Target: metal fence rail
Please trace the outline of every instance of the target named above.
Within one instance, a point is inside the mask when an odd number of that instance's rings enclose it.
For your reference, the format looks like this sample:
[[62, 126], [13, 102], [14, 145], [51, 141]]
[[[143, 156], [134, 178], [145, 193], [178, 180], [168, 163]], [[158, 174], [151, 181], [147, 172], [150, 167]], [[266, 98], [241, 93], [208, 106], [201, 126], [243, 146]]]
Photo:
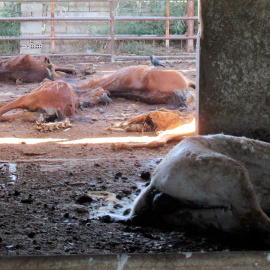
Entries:
[[[165, 21], [167, 22], [180, 20], [190, 22], [198, 21], [198, 16], [180, 17], [143, 17], [121, 16], [114, 16], [115, 12], [115, 0], [99, 0], [98, 2], [106, 2], [110, 2], [110, 17], [54, 17], [54, 2], [50, 2], [51, 4], [51, 17], [0, 17], [0, 21], [4, 22], [8, 21], [12, 22], [17, 21], [51, 21], [52, 25], [51, 30], [51, 36], [21, 36], [17, 37], [11, 36], [0, 37], [0, 41], [29, 40], [51, 40], [51, 55], [54, 55], [54, 40], [105, 40], [110, 41], [110, 54], [93, 54], [96, 55], [110, 56], [112, 61], [118, 58], [126, 58], [123, 56], [115, 56], [115, 41], [126, 40], [167, 40], [165, 41], [174, 40], [196, 40], [197, 36], [192, 31], [188, 31], [189, 35], [169, 35], [168, 26], [166, 22], [166, 35], [164, 36], [145, 35], [139, 36], [134, 35], [130, 36], [124, 35], [115, 35], [115, 21]], [[110, 22], [110, 36], [74, 36], [76, 35], [68, 36], [56, 36], [54, 29], [54, 21], [74, 21], [83, 22], [98, 21], [105, 21]], [[43, 0], [36, 1], [24, 0], [20, 2], [47, 2]], [[97, 2], [96, 0], [81, 0], [77, 2]], [[186, 2], [193, 2], [194, 5], [194, 0], [189, 0]], [[81, 55], [93, 55], [91, 54], [78, 54]], [[10, 2], [14, 2], [16, 0], [10, 0]], [[68, 54], [56, 54], [59, 55], [64, 55], [63, 56]], [[57, 0], [61, 2], [61, 1], [68, 2], [63, 0]], [[193, 22], [192, 26], [192, 28], [194, 24]], [[193, 57], [193, 54], [190, 55]]]

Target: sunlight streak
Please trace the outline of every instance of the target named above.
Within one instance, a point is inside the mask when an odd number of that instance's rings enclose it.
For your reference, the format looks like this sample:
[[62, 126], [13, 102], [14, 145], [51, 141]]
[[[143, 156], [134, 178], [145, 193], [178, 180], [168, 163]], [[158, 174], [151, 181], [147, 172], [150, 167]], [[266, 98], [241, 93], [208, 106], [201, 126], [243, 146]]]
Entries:
[[180, 126], [176, 128], [171, 130], [167, 130], [159, 134], [159, 138], [160, 137], [167, 134], [179, 134], [179, 135], [183, 134], [187, 134], [195, 132], [195, 117], [189, 124], [185, 124]]
[[29, 144], [29, 145], [42, 143], [55, 142], [60, 142], [68, 140], [66, 139], [62, 139], [44, 138], [39, 139], [33, 138], [0, 138], [0, 144]]
[[55, 138], [57, 139], [51, 138], [0, 138], [0, 144], [26, 144], [30, 145], [43, 143], [47, 143], [68, 144], [72, 145], [81, 144], [99, 144], [122, 143], [149, 143], [154, 141], [166, 135], [173, 135], [171, 134], [179, 135], [192, 134], [195, 130], [195, 118], [191, 123], [180, 126], [172, 130], [167, 130], [161, 133], [157, 136], [153, 136], [123, 137], [108, 137], [90, 138], [86, 138], [75, 140], [71, 140], [67, 138], [65, 139]]
[[112, 137], [94, 138], [85, 138], [77, 140], [71, 141], [60, 142], [60, 144], [99, 144], [118, 143], [139, 142], [145, 143], [146, 142], [150, 142], [156, 139], [158, 137], [152, 137], [144, 136], [142, 137]]
[[161, 133], [157, 136], [153, 136], [149, 137], [150, 136], [134, 137], [114, 137], [92, 138], [85, 138], [77, 140], [60, 142], [59, 144], [98, 144], [119, 143], [149, 143], [157, 140], [165, 135], [173, 135], [171, 134], [179, 135], [183, 135], [193, 133], [195, 132], [195, 118], [191, 123], [180, 126], [172, 130], [168, 130]]

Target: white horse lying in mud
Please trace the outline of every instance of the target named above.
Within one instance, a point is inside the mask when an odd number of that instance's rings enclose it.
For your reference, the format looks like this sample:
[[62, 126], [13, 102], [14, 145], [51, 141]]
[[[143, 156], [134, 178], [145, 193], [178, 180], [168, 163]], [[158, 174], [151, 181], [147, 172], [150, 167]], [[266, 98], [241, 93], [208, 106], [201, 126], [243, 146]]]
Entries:
[[171, 224], [183, 227], [196, 227], [200, 229], [208, 229], [215, 228], [222, 231], [231, 233], [242, 232], [257, 232], [270, 239], [270, 220], [267, 215], [270, 211], [270, 144], [256, 140], [240, 137], [229, 136], [221, 135], [196, 136], [186, 138], [174, 148], [170, 152], [157, 167], [153, 175], [150, 185], [144, 189], [135, 201], [131, 214], [127, 220], [136, 221], [142, 221], [156, 217]]

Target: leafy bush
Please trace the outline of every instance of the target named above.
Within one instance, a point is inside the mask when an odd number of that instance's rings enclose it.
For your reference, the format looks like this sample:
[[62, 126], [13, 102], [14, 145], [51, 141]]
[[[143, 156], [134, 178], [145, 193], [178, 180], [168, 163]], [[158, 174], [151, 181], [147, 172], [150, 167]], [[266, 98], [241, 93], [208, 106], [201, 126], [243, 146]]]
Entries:
[[[0, 36], [19, 36], [20, 34], [20, 23], [18, 22], [8, 22], [10, 21], [5, 22], [1, 21], [3, 22], [0, 22]], [[1, 17], [12, 17], [19, 16], [20, 14], [20, 2], [4, 2], [4, 5], [0, 13]], [[20, 52], [19, 51], [19, 46], [20, 42], [18, 41], [0, 41], [0, 51], [1, 55], [11, 54]]]
[[[131, 1], [117, 0], [115, 7], [115, 15], [120, 16], [149, 17], [147, 16], [162, 17], [166, 17], [166, 1], [155, 0], [149, 1]], [[140, 21], [115, 21], [115, 35], [136, 35], [140, 36], [145, 35], [165, 36], [165, 21], [150, 21], [142, 20]], [[124, 53], [144, 55], [154, 54], [158, 52], [158, 48], [160, 49], [164, 47], [165, 41], [127, 41], [116, 41], [116, 53]], [[170, 1], [170, 17], [177, 17], [186, 16], [187, 1]], [[170, 35], [182, 35], [186, 33], [186, 25], [184, 21], [170, 21]], [[177, 41], [170, 41], [170, 47], [174, 46], [182, 49], [186, 42], [186, 41], [179, 40]], [[94, 34], [104, 35], [108, 35], [109, 31], [109, 25], [107, 29], [99, 30]], [[198, 2], [195, 0], [195, 17], [196, 13]], [[196, 21], [195, 26], [195, 33], [196, 33], [198, 26]]]
[[[118, 1], [116, 8], [116, 12], [117, 16], [143, 16], [166, 17], [166, 8], [165, 1], [145, 1], [141, 2], [127, 1]], [[116, 34], [135, 35], [156, 35], [161, 36], [165, 35], [165, 21], [141, 21], [116, 22], [115, 28]], [[174, 2], [170, 1], [170, 17], [180, 17], [186, 15], [186, 11], [187, 1], [176, 1]], [[186, 31], [186, 24], [182, 21], [170, 21], [170, 35], [183, 35]]]

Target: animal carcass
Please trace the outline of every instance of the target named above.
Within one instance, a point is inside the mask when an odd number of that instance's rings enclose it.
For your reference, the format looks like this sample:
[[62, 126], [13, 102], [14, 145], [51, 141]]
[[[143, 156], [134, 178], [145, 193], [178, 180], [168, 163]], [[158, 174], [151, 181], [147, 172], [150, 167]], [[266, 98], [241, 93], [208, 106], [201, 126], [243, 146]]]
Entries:
[[18, 56], [12, 59], [7, 60], [0, 62], [0, 81], [7, 82], [24, 82], [28, 83], [35, 82], [41, 82], [43, 79], [47, 78], [51, 80], [58, 79], [64, 77], [66, 73], [76, 73], [76, 70], [71, 68], [61, 67], [54, 65], [51, 61], [49, 57], [45, 56], [39, 57], [41, 58], [36, 58], [30, 55], [26, 55], [24, 56]]
[[195, 88], [195, 83], [177, 71], [173, 70], [154, 70], [146, 66], [131, 66], [120, 69], [109, 75], [106, 75], [102, 77], [95, 77], [90, 80], [88, 84], [79, 86], [78, 89], [83, 90], [95, 88], [99, 86], [110, 92], [113, 97], [123, 97], [129, 99], [136, 99], [149, 104], [163, 104], [168, 102], [169, 98], [175, 90], [186, 90], [190, 87]]
[[270, 211], [270, 144], [256, 140], [240, 137], [229, 136], [221, 135], [196, 136], [186, 138], [174, 148], [170, 152], [157, 167], [153, 175], [150, 185], [143, 190], [136, 200], [130, 215], [130, 220], [142, 220], [152, 218], [156, 216], [160, 219], [172, 224], [183, 227], [196, 227], [200, 229], [211, 229], [215, 228], [224, 232], [234, 233], [239, 232], [256, 232], [260, 235], [270, 237], [270, 220], [267, 215]]
[[143, 114], [135, 117], [130, 120], [123, 122], [118, 125], [114, 127], [108, 128], [108, 130], [122, 130], [128, 132], [153, 132], [160, 133], [161, 131], [170, 130], [174, 129], [182, 125], [190, 123], [194, 117], [193, 114], [189, 114], [184, 112], [182, 112], [175, 110], [167, 110], [163, 108], [155, 111], [151, 111], [147, 114]]
[[115, 124], [111, 127], [106, 130], [114, 130], [130, 132], [154, 132], [158, 134], [158, 136], [147, 142], [133, 142], [123, 143], [125, 142], [113, 143], [111, 145], [111, 149], [115, 150], [137, 148], [149, 148], [151, 149], [161, 147], [167, 143], [173, 141], [177, 141], [178, 142], [182, 140], [184, 136], [190, 135], [194, 135], [195, 129], [195, 118], [194, 114], [182, 112], [175, 110], [160, 109], [155, 111], [151, 111], [147, 114], [143, 114], [136, 117], [130, 120], [123, 122], [119, 124]]
[[80, 95], [79, 98], [79, 103], [80, 107], [87, 107], [96, 105], [101, 102], [104, 103], [106, 102], [102, 101], [102, 96], [104, 93], [109, 95], [111, 94], [107, 91], [106, 91], [101, 87], [97, 87], [97, 88], [90, 90], [86, 91], [82, 91], [83, 92], [82, 94], [80, 93], [81, 91], [76, 91], [78, 92], [76, 93]]
[[[11, 110], [16, 109], [25, 109], [31, 112], [45, 112], [51, 109], [58, 115], [60, 113], [66, 117], [73, 116], [78, 105], [78, 99], [77, 95], [75, 91], [71, 85], [63, 81], [49, 81], [44, 83], [36, 89], [29, 93], [7, 104], [0, 109], [0, 116]], [[16, 116], [1, 116], [0, 121], [4, 121], [14, 119]]]

